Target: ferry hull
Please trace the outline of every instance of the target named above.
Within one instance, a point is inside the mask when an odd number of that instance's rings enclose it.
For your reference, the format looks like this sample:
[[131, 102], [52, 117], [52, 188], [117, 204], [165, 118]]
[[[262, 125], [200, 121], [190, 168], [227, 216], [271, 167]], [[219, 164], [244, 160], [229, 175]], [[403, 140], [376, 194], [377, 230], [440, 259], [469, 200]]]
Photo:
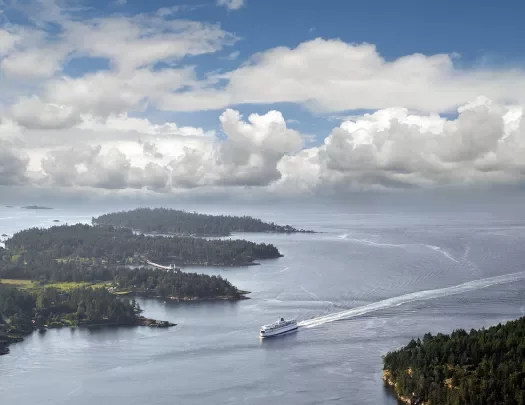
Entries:
[[291, 325], [286, 327], [275, 330], [276, 331], [267, 332], [263, 334], [261, 332], [260, 337], [264, 339], [267, 338], [274, 337], [289, 333], [298, 330], [298, 327], [296, 323], [295, 325]]

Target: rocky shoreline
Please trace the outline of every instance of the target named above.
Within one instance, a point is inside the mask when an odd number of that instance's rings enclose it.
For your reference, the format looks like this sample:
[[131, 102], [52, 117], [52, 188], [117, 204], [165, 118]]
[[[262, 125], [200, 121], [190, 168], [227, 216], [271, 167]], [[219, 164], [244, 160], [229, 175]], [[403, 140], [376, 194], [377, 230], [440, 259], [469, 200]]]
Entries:
[[239, 291], [239, 296], [225, 296], [203, 297], [174, 296], [162, 297], [157, 295], [153, 295], [146, 293], [138, 291], [132, 291], [128, 294], [141, 297], [158, 299], [162, 300], [177, 301], [177, 302], [184, 301], [191, 301], [195, 302], [204, 301], [233, 301], [246, 300], [251, 298], [245, 295], [252, 293], [248, 291]]
[[386, 386], [394, 391], [399, 401], [404, 404], [409, 405], [429, 405], [420, 399], [413, 395], [411, 397], [400, 395], [397, 388], [397, 384], [393, 381], [390, 370], [386, 369], [383, 373], [383, 377], [382, 378]]
[[101, 322], [95, 323], [78, 323], [80, 324], [55, 323], [38, 327], [34, 327], [30, 332], [16, 332], [11, 335], [5, 335], [0, 343], [0, 355], [4, 355], [10, 353], [9, 345], [15, 343], [24, 341], [24, 337], [35, 332], [44, 333], [51, 329], [86, 327], [88, 328], [105, 327], [143, 326], [161, 328], [167, 328], [176, 326], [178, 324], [166, 321], [157, 320], [140, 316], [132, 323]]

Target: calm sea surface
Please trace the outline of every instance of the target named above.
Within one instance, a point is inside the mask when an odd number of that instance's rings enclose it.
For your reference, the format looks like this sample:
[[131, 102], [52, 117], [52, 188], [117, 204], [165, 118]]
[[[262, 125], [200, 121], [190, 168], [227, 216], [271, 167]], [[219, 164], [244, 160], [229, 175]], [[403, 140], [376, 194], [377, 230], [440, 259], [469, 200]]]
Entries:
[[[79, 405], [186, 404], [396, 404], [395, 400], [381, 382], [381, 355], [427, 332], [450, 332], [456, 328], [477, 328], [520, 317], [525, 313], [525, 219], [487, 213], [391, 214], [311, 211], [278, 213], [268, 210], [246, 213], [266, 219], [324, 232], [300, 235], [237, 235], [243, 238], [276, 244], [285, 257], [246, 268], [193, 268], [194, 271], [223, 275], [240, 288], [252, 291], [251, 299], [233, 303], [166, 303], [154, 300], [139, 300], [146, 316], [176, 322], [179, 326], [166, 330], [153, 330], [149, 328], [65, 329], [30, 335], [24, 342], [11, 346], [11, 354], [0, 357], [0, 403], [5, 404], [75, 404]], [[33, 226], [50, 226], [56, 218], [63, 223], [85, 222], [108, 209], [31, 211], [15, 208], [0, 208], [0, 234], [9, 234]], [[282, 317], [299, 319], [304, 325], [297, 333], [260, 342], [258, 331], [260, 326]]]

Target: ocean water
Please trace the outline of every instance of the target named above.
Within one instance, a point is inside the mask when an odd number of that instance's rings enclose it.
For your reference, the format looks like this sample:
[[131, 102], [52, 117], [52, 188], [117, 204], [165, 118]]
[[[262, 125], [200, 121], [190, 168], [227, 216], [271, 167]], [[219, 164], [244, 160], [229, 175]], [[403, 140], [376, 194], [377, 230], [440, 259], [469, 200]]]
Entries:
[[[247, 212], [265, 219], [320, 231], [315, 234], [281, 235], [253, 234], [235, 236], [275, 244], [285, 257], [244, 268], [192, 268], [187, 270], [223, 275], [240, 288], [252, 291], [249, 301], [210, 303], [166, 303], [155, 300], [138, 300], [148, 316], [174, 322], [179, 326], [166, 330], [153, 330], [149, 328], [63, 329], [29, 336], [24, 342], [11, 346], [11, 354], [0, 357], [0, 403], [33, 404], [198, 404], [396, 404], [396, 400], [381, 382], [382, 355], [427, 332], [449, 332], [458, 328], [480, 328], [520, 317], [525, 313], [525, 219], [507, 212], [447, 213], [354, 212], [340, 207], [333, 210], [263, 210]], [[51, 226], [56, 218], [62, 223], [89, 222], [91, 217], [112, 209], [95, 207], [31, 211], [14, 208], [0, 208], [0, 234], [9, 234], [30, 226]], [[261, 341], [258, 336], [259, 326], [281, 318], [297, 318], [302, 325], [298, 332], [278, 338]]]

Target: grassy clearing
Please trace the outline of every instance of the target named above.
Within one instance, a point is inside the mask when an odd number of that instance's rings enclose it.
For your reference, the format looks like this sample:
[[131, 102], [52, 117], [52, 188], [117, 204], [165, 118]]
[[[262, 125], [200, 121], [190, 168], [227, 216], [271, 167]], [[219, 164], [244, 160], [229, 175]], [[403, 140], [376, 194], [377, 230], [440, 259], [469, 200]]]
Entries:
[[15, 287], [22, 288], [27, 288], [31, 287], [34, 282], [32, 280], [8, 279], [0, 279], [0, 283], [8, 285]]
[[84, 287], [100, 288], [107, 287], [111, 286], [111, 282], [89, 283], [91, 282], [63, 282], [49, 283], [42, 285], [35, 281], [29, 280], [7, 279], [0, 279], [0, 281], [4, 284], [23, 289], [35, 291], [44, 288], [56, 288], [61, 290], [66, 291], [77, 288]]
[[48, 283], [44, 285], [43, 286], [43, 287], [48, 288], [56, 288], [62, 290], [69, 290], [82, 287], [84, 287], [89, 284], [85, 282], [57, 282], [55, 283]]
[[109, 282], [94, 283], [86, 282], [59, 282], [55, 283], [49, 283], [44, 285], [43, 287], [48, 288], [56, 288], [65, 291], [77, 288], [84, 287], [100, 288], [104, 287], [108, 287], [112, 284]]

